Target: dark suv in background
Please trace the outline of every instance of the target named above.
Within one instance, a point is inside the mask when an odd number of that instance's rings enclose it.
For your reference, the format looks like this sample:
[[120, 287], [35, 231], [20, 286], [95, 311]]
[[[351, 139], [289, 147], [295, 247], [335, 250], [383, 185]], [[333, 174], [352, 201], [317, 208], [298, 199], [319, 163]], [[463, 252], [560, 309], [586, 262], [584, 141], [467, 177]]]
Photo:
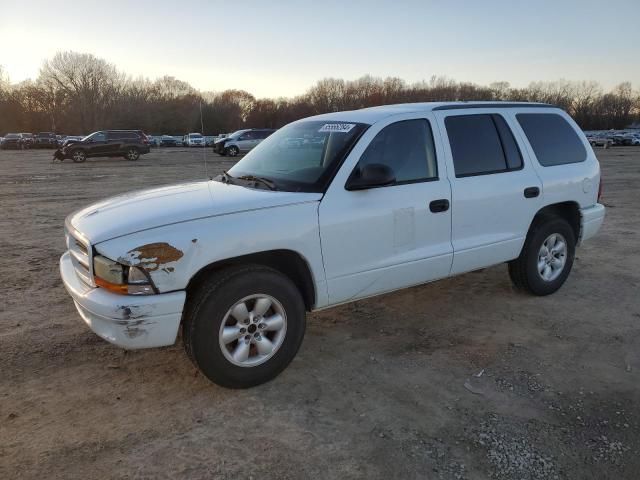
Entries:
[[5, 135], [5, 136], [0, 146], [3, 150], [10, 149], [22, 149], [21, 140], [22, 140], [20, 134], [16, 133], [9, 133]]
[[34, 148], [57, 148], [57, 138], [55, 134], [50, 132], [39, 132], [35, 137], [34, 144]]
[[28, 149], [33, 147], [35, 142], [35, 139], [32, 133], [20, 133], [21, 141], [21, 148], [24, 149]]
[[93, 133], [79, 141], [70, 141], [54, 153], [54, 157], [61, 160], [70, 159], [77, 163], [82, 163], [89, 157], [123, 157], [129, 160], [134, 161], [138, 159], [141, 154], [146, 154], [150, 152], [150, 143], [146, 135], [140, 130], [106, 130]]

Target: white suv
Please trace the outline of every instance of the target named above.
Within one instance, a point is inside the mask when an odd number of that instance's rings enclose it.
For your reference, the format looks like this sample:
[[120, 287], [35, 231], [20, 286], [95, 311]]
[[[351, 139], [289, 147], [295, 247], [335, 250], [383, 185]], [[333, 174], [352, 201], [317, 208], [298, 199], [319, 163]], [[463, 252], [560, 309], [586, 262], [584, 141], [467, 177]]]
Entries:
[[190, 133], [183, 137], [183, 145], [187, 147], [205, 147], [206, 143], [205, 139], [202, 134], [198, 133]]
[[305, 313], [506, 262], [514, 285], [537, 296], [554, 293], [565, 282], [572, 267], [576, 246], [595, 234], [604, 220], [605, 208], [599, 202], [600, 169], [593, 151], [580, 129], [563, 110], [539, 103], [471, 103], [402, 104], [321, 115], [292, 123], [270, 136], [227, 172], [213, 180], [158, 188], [105, 200], [70, 215], [66, 221], [68, 251], [60, 258], [61, 275], [84, 321], [101, 337], [124, 348], [146, 348], [174, 344], [180, 325], [186, 352], [209, 379], [226, 387], [249, 387], [272, 379], [290, 363], [299, 348], [305, 331]]

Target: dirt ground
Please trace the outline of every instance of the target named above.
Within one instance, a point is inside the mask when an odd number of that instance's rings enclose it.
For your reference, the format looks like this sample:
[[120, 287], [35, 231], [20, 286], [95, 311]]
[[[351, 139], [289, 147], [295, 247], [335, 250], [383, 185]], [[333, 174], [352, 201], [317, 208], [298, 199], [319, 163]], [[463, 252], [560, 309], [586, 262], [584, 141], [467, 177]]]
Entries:
[[[125, 191], [203, 177], [202, 150], [159, 149], [133, 163], [118, 159], [91, 159], [84, 164], [50, 163], [51, 151], [0, 152], [0, 478], [186, 478], [547, 479], [637, 479], [640, 464], [640, 148], [623, 147], [597, 151], [604, 175], [604, 203], [609, 207], [603, 232], [579, 250], [567, 284], [556, 294], [542, 299], [515, 292], [504, 265], [311, 315], [305, 340], [297, 357], [282, 375], [266, 385], [244, 391], [225, 390], [208, 382], [187, 359], [180, 341], [173, 347], [128, 353], [101, 340], [81, 321], [60, 281], [57, 262], [64, 249], [63, 220], [68, 213], [95, 200]], [[232, 162], [208, 152], [210, 172], [219, 172]]]

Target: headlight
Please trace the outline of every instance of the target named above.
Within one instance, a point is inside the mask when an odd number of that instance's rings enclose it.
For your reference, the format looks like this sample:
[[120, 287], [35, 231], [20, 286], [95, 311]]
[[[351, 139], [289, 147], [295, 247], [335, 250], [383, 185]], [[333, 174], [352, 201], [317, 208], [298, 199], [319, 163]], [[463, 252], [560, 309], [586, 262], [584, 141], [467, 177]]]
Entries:
[[101, 255], [94, 256], [94, 279], [96, 285], [115, 293], [129, 295], [147, 295], [156, 293], [153, 284], [145, 271], [138, 267], [124, 265], [110, 259]]

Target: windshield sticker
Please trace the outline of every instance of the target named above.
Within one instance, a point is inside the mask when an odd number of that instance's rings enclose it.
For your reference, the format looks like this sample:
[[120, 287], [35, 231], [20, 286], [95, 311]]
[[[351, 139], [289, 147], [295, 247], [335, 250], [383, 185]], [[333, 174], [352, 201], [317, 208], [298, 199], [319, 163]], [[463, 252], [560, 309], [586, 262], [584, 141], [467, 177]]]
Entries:
[[326, 124], [322, 126], [319, 130], [320, 133], [327, 132], [346, 133], [350, 131], [351, 129], [355, 127], [355, 124], [347, 123], [335, 123], [331, 124]]

